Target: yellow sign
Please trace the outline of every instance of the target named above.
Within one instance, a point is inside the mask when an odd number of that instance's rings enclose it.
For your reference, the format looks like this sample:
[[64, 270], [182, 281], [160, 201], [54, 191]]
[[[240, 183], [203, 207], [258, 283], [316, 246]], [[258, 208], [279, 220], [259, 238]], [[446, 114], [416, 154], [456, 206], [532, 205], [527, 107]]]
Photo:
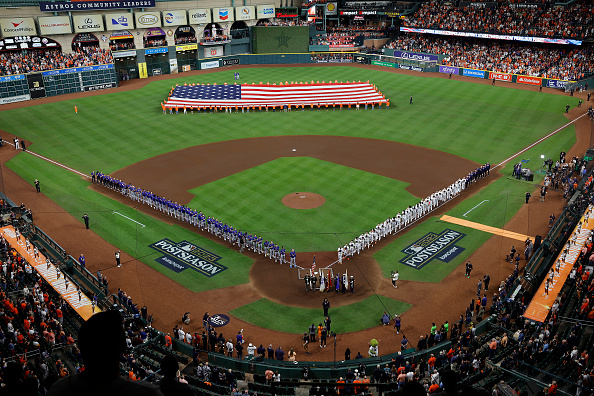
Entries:
[[187, 45], [182, 45], [176, 46], [176, 51], [184, 51], [193, 50], [197, 50], [198, 46], [198, 44], [189, 44]]
[[17, 237], [14, 229], [11, 225], [0, 229], [0, 231], [5, 240], [23, 257], [78, 314], [85, 320], [89, 319], [94, 313], [102, 311], [97, 307], [93, 308], [91, 300], [83, 293], [79, 294], [75, 286], [65, 281], [65, 275], [56, 271], [56, 267], [52, 264], [48, 265], [46, 262], [46, 257], [41, 253], [35, 254], [31, 244], [26, 243], [26, 237], [22, 236]]
[[400, 17], [400, 14], [395, 12], [385, 12], [385, 15], [390, 18], [396, 18]]
[[144, 78], [148, 78], [146, 62], [140, 62], [142, 63], [138, 63], [139, 74], [139, 78], [143, 79]]

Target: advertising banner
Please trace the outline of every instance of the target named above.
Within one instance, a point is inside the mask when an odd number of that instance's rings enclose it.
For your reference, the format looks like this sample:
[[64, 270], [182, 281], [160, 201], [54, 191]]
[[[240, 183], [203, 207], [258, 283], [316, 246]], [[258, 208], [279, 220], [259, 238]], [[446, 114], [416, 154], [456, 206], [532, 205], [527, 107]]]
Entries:
[[413, 66], [407, 65], [400, 65], [400, 64], [396, 67], [398, 67], [401, 69], [410, 70], [414, 71], [423, 72], [424, 69], [420, 67]]
[[275, 14], [275, 6], [273, 5], [257, 5], [256, 7], [256, 11], [257, 19], [259, 19], [274, 18]]
[[326, 4], [326, 15], [331, 15], [329, 16], [337, 15], [337, 2], [330, 2]]
[[46, 93], [44, 85], [43, 75], [40, 73], [35, 73], [31, 74], [27, 74], [27, 80], [30, 94], [32, 99], [43, 98], [41, 97], [46, 97]]
[[36, 27], [33, 18], [7, 18], [5, 19], [0, 19], [0, 25], [2, 32], [2, 36], [4, 37], [27, 36], [36, 35], [37, 33]]
[[136, 26], [137, 28], [141, 28], [160, 27], [161, 25], [161, 20], [159, 12], [135, 12], [134, 15]]
[[256, 18], [255, 11], [255, 7], [253, 6], [244, 6], [240, 7], [235, 7], [235, 20], [239, 21], [242, 20], [255, 20]]
[[18, 75], [12, 75], [4, 76], [0, 76], [0, 83], [3, 82], [7, 82], [23, 80], [25, 79], [25, 75], [24, 74], [20, 74]]
[[167, 27], [168, 26], [176, 26], [187, 25], [187, 17], [186, 10], [173, 10], [171, 11], [163, 11], [162, 15], [163, 17], [163, 26]]
[[157, 48], [151, 48], [145, 49], [145, 55], [159, 54], [164, 53], [168, 53], [168, 48], [166, 47], [159, 47]]
[[147, 67], [147, 66], [146, 62], [142, 62], [138, 63], [139, 74], [139, 78], [144, 79], [144, 78], [148, 78]]
[[113, 30], [130, 29], [134, 29], [134, 23], [132, 14], [128, 13], [118, 13], [116, 14], [106, 14], [105, 16], [106, 26], [106, 30]]
[[512, 74], [495, 72], [489, 72], [489, 79], [494, 79], [500, 81], [504, 81], [511, 82], [512, 80]]
[[562, 80], [555, 80], [549, 79], [547, 82], [547, 87], [551, 88], [564, 89], [567, 84], [571, 82], [570, 81]]
[[93, 91], [105, 89], [114, 88], [118, 85], [114, 82], [110, 82], [110, 83], [97, 84], [86, 86], [83, 87], [84, 91]]
[[113, 59], [118, 58], [131, 57], [135, 57], [136, 55], [136, 50], [130, 50], [126, 51], [122, 51], [112, 52]]
[[204, 24], [211, 23], [211, 14], [209, 9], [191, 9], [188, 11], [189, 15], [189, 23], [194, 25], [199, 24]]
[[463, 69], [463, 75], [466, 76], [481, 78], [484, 78], [485, 76], [485, 72], [481, 70], [471, 69]]
[[201, 70], [214, 68], [218, 68], [219, 66], [219, 61], [218, 60], [216, 61], [201, 62], [200, 64], [200, 68]]
[[30, 100], [31, 98], [29, 94], [24, 95], [14, 96], [12, 97], [0, 98], [0, 105], [5, 104], [13, 103], [17, 102]]
[[95, 312], [102, 311], [97, 307], [93, 310], [91, 301], [83, 292], [79, 297], [77, 288], [72, 283], [66, 284], [63, 275], [58, 279], [56, 268], [52, 265], [47, 265], [45, 256], [41, 253], [34, 255], [33, 249], [27, 249], [23, 237], [17, 239], [13, 226], [8, 226], [0, 229], [5, 240], [19, 253], [72, 308], [85, 320], [89, 319]]
[[234, 18], [233, 9], [229, 7], [230, 8], [213, 8], [212, 10], [212, 14], [213, 22], [230, 22], [234, 21]]
[[439, 56], [437, 55], [421, 53], [402, 51], [395, 50], [393, 56], [397, 58], [401, 58], [406, 59], [420, 61], [433, 61], [437, 62], [439, 60]]
[[169, 60], [170, 64], [170, 74], [178, 74], [178, 66], [177, 59], [175, 58]]
[[354, 57], [354, 61], [361, 64], [367, 64], [368, 62], [368, 58], [366, 56], [360, 55], [355, 55]]
[[197, 50], [198, 46], [198, 44], [188, 44], [186, 45], [180, 45], [176, 46], [176, 51], [178, 52], [182, 51]]
[[214, 47], [209, 47], [204, 49], [204, 55], [206, 58], [213, 57], [218, 57], [223, 56], [223, 46], [212, 46]]
[[453, 74], [458, 75], [459, 73], [459, 69], [458, 67], [446, 66], [441, 66], [440, 64], [439, 68], [439, 72], [442, 73], [449, 74]]
[[397, 68], [398, 67], [397, 64], [391, 62], [381, 61], [374, 61], [376, 60], [372, 61], [372, 65], [376, 65], [380, 66]]
[[517, 78], [517, 83], [527, 84], [532, 85], [537, 85], [537, 86], [542, 84], [542, 78], [538, 77], [535, 77], [518, 75]]
[[69, 16], [56, 16], [54, 17], [38, 17], [38, 21], [41, 35], [63, 34], [67, 34], [72, 33], [72, 28]]
[[103, 31], [105, 30], [102, 15], [100, 14], [88, 14], [82, 15], [74, 14], [73, 17], [74, 30], [78, 33], [83, 32], [92, 32]]
[[456, 31], [439, 30], [422, 28], [400, 27], [400, 32], [419, 33], [453, 36], [465, 37], [482, 38], [515, 41], [531, 42], [555, 44], [574, 45], [582, 45], [582, 40], [548, 38], [538, 37], [516, 36], [504, 35], [485, 33], [462, 32]]
[[84, 72], [99, 70], [110, 69], [114, 68], [114, 64], [108, 64], [104, 65], [100, 65], [80, 67], [75, 68], [59, 69], [41, 72], [43, 76], [49, 76], [63, 74], [68, 74]]
[[223, 66], [227, 66], [236, 65], [240, 64], [240, 59], [238, 58], [231, 58], [227, 59], [223, 59]]
[[101, 10], [119, 9], [140, 8], [144, 8], [155, 7], [155, 0], [116, 1], [91, 1], [69, 2], [58, 1], [56, 2], [39, 2], [40, 11], [45, 12], [76, 11]]

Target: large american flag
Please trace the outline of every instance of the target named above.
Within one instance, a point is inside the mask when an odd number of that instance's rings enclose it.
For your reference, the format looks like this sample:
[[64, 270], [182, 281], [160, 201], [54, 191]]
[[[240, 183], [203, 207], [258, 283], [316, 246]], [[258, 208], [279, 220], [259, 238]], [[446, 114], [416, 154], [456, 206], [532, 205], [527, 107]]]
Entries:
[[292, 83], [275, 85], [271, 84], [213, 85], [190, 85], [176, 86], [168, 100], [164, 102], [165, 107], [215, 107], [278, 106], [289, 105], [293, 106], [338, 105], [384, 103], [388, 101], [370, 82], [349, 82], [347, 83], [314, 83], [310, 84]]

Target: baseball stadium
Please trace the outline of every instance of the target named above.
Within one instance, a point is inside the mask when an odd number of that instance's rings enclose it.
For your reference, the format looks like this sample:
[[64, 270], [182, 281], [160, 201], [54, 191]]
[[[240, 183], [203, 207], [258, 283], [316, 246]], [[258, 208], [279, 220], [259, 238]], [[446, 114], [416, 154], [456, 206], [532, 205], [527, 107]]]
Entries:
[[594, 391], [594, 366], [588, 359], [594, 348], [593, 160], [594, 6], [589, 0], [549, 1], [352, 0], [268, 3], [224, 1], [78, 1], [0, 0], [0, 185], [1, 225], [0, 395], [402, 395], [591, 395]]

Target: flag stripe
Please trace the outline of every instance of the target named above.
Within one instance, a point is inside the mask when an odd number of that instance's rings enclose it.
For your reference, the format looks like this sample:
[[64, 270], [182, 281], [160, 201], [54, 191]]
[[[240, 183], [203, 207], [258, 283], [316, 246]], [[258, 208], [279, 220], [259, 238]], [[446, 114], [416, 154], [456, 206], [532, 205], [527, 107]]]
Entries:
[[324, 84], [248, 85], [218, 85], [176, 86], [169, 100], [165, 102], [165, 107], [182, 107], [241, 106], [252, 106], [313, 105], [328, 105], [378, 103], [384, 103], [388, 101], [369, 83], [328, 83]]

